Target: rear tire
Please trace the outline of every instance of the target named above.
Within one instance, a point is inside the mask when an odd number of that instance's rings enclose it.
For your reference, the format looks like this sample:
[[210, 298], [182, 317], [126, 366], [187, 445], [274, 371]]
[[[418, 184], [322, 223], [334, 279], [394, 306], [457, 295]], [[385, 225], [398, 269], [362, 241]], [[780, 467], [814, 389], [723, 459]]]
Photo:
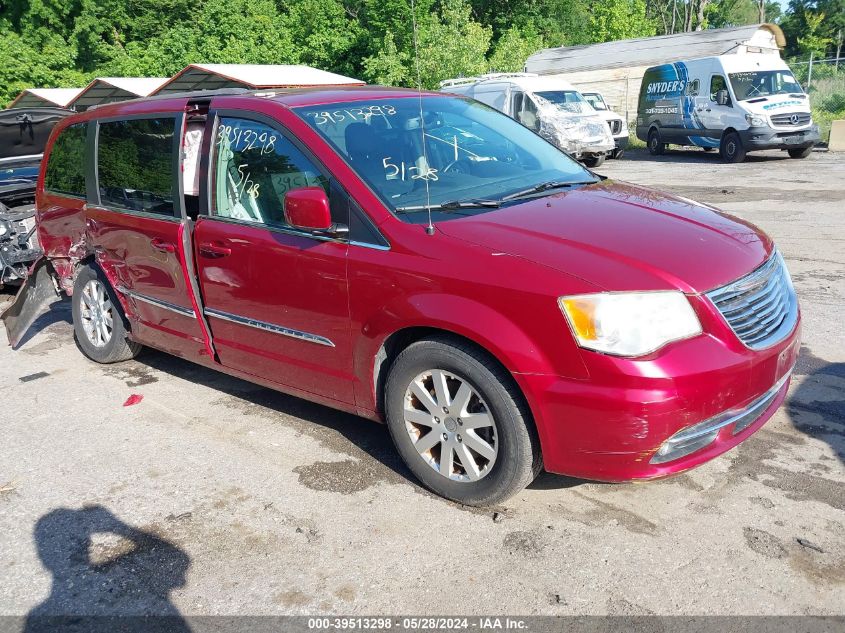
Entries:
[[651, 155], [657, 156], [665, 154], [668, 145], [662, 141], [660, 133], [657, 128], [653, 128], [649, 131], [648, 138], [648, 149]]
[[791, 158], [796, 159], [803, 159], [808, 157], [812, 152], [812, 146], [807, 148], [799, 149], [800, 148], [786, 150]]
[[143, 349], [141, 345], [128, 339], [128, 325], [119, 302], [108, 281], [99, 269], [86, 265], [81, 268], [75, 280], [72, 301], [74, 336], [78, 346], [85, 356], [96, 362], [106, 364], [128, 360], [135, 357]]
[[741, 139], [738, 133], [731, 131], [723, 136], [720, 146], [720, 154], [723, 161], [727, 163], [739, 163], [743, 161], [747, 155]]
[[606, 158], [606, 155], [601, 155], [597, 156], [589, 157], [584, 159], [584, 164], [590, 168], [594, 168], [598, 167], [603, 164]]
[[388, 427], [396, 448], [408, 467], [424, 486], [440, 496], [467, 505], [480, 506], [498, 503], [519, 492], [532, 481], [542, 467], [539, 443], [530, 415], [521, 395], [509, 374], [483, 352], [462, 341], [448, 337], [439, 337], [413, 343], [399, 354], [390, 369], [385, 390], [385, 409]]

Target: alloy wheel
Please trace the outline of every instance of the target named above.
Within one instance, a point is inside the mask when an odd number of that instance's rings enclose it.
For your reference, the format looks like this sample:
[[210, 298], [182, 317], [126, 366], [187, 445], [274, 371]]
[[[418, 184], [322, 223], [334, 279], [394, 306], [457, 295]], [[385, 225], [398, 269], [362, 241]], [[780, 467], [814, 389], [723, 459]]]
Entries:
[[103, 347], [111, 340], [113, 329], [114, 310], [104, 284], [98, 280], [91, 280], [86, 283], [81, 294], [80, 313], [82, 327], [90, 343], [99, 348]]
[[457, 482], [470, 482], [480, 480], [489, 474], [496, 460], [499, 447], [496, 424], [491, 411], [474, 386], [466, 379], [452, 372], [436, 369], [432, 369], [419, 374], [407, 388], [404, 401], [404, 415], [405, 427], [415, 448], [425, 462], [440, 475]]

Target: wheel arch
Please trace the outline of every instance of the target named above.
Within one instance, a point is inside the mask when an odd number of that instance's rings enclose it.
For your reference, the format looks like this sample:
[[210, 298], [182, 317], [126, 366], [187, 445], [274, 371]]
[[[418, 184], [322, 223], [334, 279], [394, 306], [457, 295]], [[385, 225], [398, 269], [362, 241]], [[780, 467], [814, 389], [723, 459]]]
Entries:
[[132, 323], [135, 313], [133, 307], [128, 303], [127, 299], [123, 293], [119, 291], [119, 285], [116, 280], [114, 272], [110, 267], [104, 266], [94, 253], [90, 253], [74, 263], [73, 272], [73, 279], [70, 285], [72, 289], [79, 271], [82, 267], [87, 266], [95, 269], [101, 273], [117, 298], [119, 303], [120, 313], [121, 318], [127, 331], [131, 334], [132, 328]]
[[466, 298], [447, 295], [427, 295], [415, 297], [406, 297], [402, 303], [380, 311], [372, 322], [365, 324], [355, 350], [356, 396], [359, 407], [381, 419], [383, 415], [383, 387], [391, 363], [401, 351], [414, 342], [429, 337], [451, 337], [466, 343], [486, 354], [512, 378], [528, 405], [532, 399], [519, 375], [524, 373], [539, 374], [555, 374], [554, 366], [538, 344], [525, 332], [505, 316], [490, 307]]

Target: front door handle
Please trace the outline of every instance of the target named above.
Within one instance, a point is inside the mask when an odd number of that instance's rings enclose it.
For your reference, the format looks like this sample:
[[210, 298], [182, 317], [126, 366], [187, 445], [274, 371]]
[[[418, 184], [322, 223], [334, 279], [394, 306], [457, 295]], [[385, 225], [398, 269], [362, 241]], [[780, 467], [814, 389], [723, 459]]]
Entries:
[[232, 249], [219, 242], [211, 242], [209, 243], [205, 243], [199, 244], [198, 249], [200, 255], [210, 258], [218, 258], [230, 255]]
[[164, 252], [175, 253], [176, 249], [175, 245], [171, 243], [165, 241], [159, 238], [155, 238], [151, 240], [151, 246], [155, 249]]

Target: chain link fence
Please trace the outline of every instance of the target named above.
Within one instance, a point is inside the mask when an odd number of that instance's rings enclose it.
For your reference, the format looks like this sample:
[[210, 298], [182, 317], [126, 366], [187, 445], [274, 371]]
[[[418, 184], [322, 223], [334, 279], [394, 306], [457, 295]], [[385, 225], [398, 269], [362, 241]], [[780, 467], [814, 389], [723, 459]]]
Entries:
[[831, 121], [845, 118], [845, 57], [822, 59], [814, 59], [811, 55], [810, 59], [794, 59], [787, 61], [796, 78], [810, 95], [811, 104], [814, 121], [819, 125], [822, 140], [826, 142], [829, 136]]

